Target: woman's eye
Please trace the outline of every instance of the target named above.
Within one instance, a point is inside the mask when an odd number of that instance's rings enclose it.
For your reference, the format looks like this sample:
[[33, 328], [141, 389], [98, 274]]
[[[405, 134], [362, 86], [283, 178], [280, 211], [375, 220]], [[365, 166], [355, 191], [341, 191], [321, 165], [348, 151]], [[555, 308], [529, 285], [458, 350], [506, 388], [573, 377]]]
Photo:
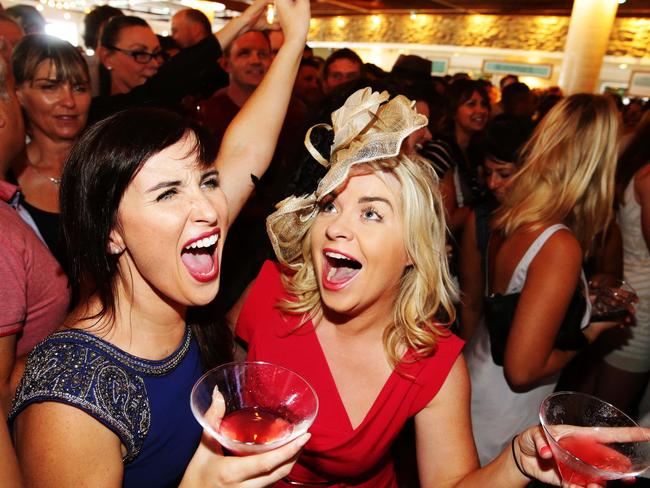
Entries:
[[41, 86], [40, 84], [40, 89], [47, 91], [51, 91], [55, 89], [58, 86], [54, 84], [42, 84]]
[[217, 177], [213, 177], [203, 181], [201, 185], [202, 187], [210, 189], [214, 189], [218, 188], [219, 185]]
[[77, 84], [73, 86], [73, 91], [77, 92], [78, 93], [84, 93], [88, 91], [88, 86], [84, 84]]
[[324, 213], [332, 213], [336, 211], [336, 209], [334, 203], [330, 201], [331, 202], [326, 202], [322, 204], [321, 203], [320, 211]]
[[164, 192], [156, 197], [156, 201], [160, 201], [167, 200], [173, 197], [177, 192], [175, 189], [169, 189]]
[[363, 218], [369, 220], [382, 220], [382, 216], [373, 208], [367, 208], [369, 209], [364, 209], [362, 213]]

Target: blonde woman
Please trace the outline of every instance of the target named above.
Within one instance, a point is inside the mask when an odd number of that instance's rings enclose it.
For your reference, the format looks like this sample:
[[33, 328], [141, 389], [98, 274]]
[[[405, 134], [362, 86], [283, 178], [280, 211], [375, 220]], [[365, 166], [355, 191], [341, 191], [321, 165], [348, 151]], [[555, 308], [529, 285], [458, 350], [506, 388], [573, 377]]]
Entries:
[[312, 436], [289, 476], [273, 486], [318, 486], [368, 488], [397, 486], [389, 448], [407, 419], [414, 416], [419, 479], [422, 487], [526, 486], [532, 476], [559, 485], [557, 474], [541, 467], [541, 459], [552, 456], [537, 426], [526, 430], [485, 469], [480, 470], [472, 438], [469, 411], [469, 380], [461, 352], [462, 342], [443, 325], [453, 318], [452, 299], [454, 295], [446, 260], [444, 211], [435, 174], [429, 163], [411, 159], [399, 150], [408, 134], [426, 125], [426, 118], [417, 114], [403, 96], [387, 102], [388, 96], [365, 89], [353, 94], [342, 108], [332, 114], [334, 141], [328, 161], [311, 146], [310, 153], [330, 169], [311, 196], [286, 198], [266, 223], [280, 264], [266, 263], [250, 291], [238, 318], [237, 333], [248, 345], [248, 359], [276, 362], [297, 371], [309, 381], [319, 395], [319, 413], [310, 430]]
[[482, 327], [466, 353], [472, 384], [472, 423], [481, 463], [485, 464], [502, 449], [506, 441], [526, 426], [537, 421], [536, 412], [542, 399], [554, 389], [560, 371], [581, 347], [594, 340], [606, 327], [613, 327], [613, 323], [590, 323], [590, 308], [582, 266], [583, 259], [589, 255], [596, 236], [607, 227], [612, 215], [618, 125], [614, 108], [606, 97], [580, 94], [568, 97], [556, 105], [547, 115], [523, 149], [521, 170], [512, 178], [502, 206], [496, 213], [488, 249], [487, 280], [488, 295], [485, 306], [486, 329]]

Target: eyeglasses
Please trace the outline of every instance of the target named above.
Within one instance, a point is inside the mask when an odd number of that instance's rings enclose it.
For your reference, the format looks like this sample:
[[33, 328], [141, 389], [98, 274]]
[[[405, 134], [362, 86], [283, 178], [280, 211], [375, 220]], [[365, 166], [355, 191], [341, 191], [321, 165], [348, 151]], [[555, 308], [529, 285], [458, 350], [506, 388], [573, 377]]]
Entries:
[[109, 49], [118, 51], [124, 54], [132, 57], [137, 63], [142, 64], [146, 64], [150, 62], [154, 58], [160, 61], [166, 61], [166, 56], [164, 52], [160, 50], [154, 52], [150, 52], [142, 50], [128, 50], [116, 47], [117, 46], [105, 46]]

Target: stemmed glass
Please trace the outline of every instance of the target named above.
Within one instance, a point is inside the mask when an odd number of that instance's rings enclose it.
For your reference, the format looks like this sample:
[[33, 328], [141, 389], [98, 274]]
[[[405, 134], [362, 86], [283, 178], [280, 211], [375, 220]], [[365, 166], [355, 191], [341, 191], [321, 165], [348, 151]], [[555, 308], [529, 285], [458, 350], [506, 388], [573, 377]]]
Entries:
[[[235, 454], [244, 455], [264, 452], [282, 446], [306, 432], [315, 419], [318, 409], [318, 399], [314, 390], [304, 378], [291, 370], [274, 364], [263, 362], [234, 362], [223, 365], [211, 370], [202, 376], [193, 387], [190, 400], [192, 412], [199, 423], [224, 447]], [[222, 395], [225, 405], [225, 410], [222, 420], [211, 408], [213, 395]]]
[[585, 486], [591, 483], [603, 483], [607, 481], [636, 476], [650, 467], [650, 444], [649, 429], [643, 429], [624, 413], [613, 406], [593, 396], [575, 392], [559, 392], [549, 395], [540, 405], [540, 421], [550, 446], [562, 480], [562, 486], [575, 485]]
[[606, 281], [595, 286], [591, 285], [591, 292], [596, 296], [592, 308], [592, 321], [614, 321], [619, 320], [626, 316], [629, 312], [628, 308], [636, 299], [637, 295], [635, 290], [626, 281], [617, 279]]

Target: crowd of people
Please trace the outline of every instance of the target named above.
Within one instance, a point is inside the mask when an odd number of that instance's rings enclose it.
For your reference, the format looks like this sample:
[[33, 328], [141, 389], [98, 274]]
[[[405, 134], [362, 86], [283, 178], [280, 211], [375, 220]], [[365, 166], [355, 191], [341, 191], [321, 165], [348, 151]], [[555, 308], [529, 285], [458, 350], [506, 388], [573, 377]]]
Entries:
[[[432, 78], [430, 60], [401, 54], [390, 72], [364, 62], [352, 49], [338, 49], [322, 60], [305, 44], [309, 25], [309, 0], [275, 0], [278, 22], [270, 27], [264, 18], [269, 0], [258, 0], [213, 35], [210, 22], [199, 10], [182, 9], [171, 18], [171, 38], [158, 37], [145, 20], [102, 5], [86, 15], [84, 41], [93, 56], [47, 34], [28, 12], [0, 12], [0, 295], [0, 410], [8, 421], [0, 430], [3, 486], [333, 486], [338, 487], [525, 486], [533, 480], [558, 486], [561, 482], [537, 416], [541, 400], [558, 388], [598, 395], [650, 428], [650, 284], [650, 112], [641, 100], [624, 105], [616, 95], [562, 94], [558, 87], [535, 92], [513, 75], [503, 77], [499, 86], [461, 74]], [[321, 406], [309, 433], [276, 450], [245, 457], [227, 455], [193, 418], [188, 400], [193, 385], [206, 370], [242, 358], [276, 363], [300, 373], [315, 389]], [[636, 290], [636, 302], [617, 320], [593, 318], [594, 289], [623, 277]], [[211, 415], [223, 416], [223, 398], [215, 391]]]

